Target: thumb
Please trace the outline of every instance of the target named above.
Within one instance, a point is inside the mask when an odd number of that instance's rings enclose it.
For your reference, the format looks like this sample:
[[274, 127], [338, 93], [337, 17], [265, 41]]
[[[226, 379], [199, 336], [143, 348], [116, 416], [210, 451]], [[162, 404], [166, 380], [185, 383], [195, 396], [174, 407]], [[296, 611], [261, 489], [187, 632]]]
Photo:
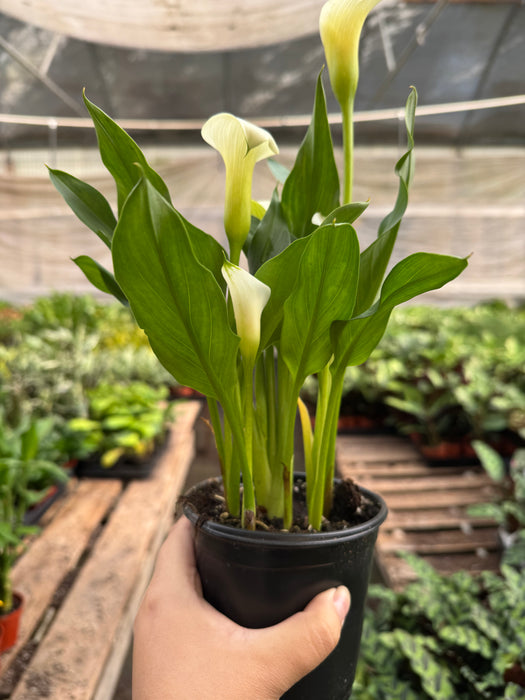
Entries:
[[342, 626], [350, 607], [350, 593], [344, 585], [321, 592], [303, 610], [266, 631], [272, 635], [272, 652], [274, 668], [276, 660], [281, 660], [279, 673], [272, 676], [282, 682], [282, 688], [277, 689], [283, 693], [320, 664], [335, 648], [339, 640]]

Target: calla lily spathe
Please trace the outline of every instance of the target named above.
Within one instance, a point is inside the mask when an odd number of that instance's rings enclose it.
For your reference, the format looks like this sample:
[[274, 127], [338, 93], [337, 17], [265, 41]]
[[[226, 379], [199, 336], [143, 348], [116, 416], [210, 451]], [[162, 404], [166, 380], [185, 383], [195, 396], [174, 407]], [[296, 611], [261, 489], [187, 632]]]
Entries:
[[234, 263], [238, 263], [243, 245], [249, 232], [251, 221], [251, 195], [253, 172], [256, 162], [277, 154], [279, 150], [272, 136], [267, 131], [229, 113], [220, 113], [211, 117], [204, 125], [201, 132], [204, 140], [221, 154], [226, 168], [226, 186], [224, 220], [225, 229], [230, 245], [230, 257]]
[[233, 305], [237, 334], [240, 338], [240, 351], [243, 358], [251, 364], [255, 361], [260, 341], [261, 315], [270, 297], [271, 289], [248, 272], [226, 260], [222, 267], [222, 274], [227, 283]]
[[365, 19], [371, 10], [377, 5], [380, 0], [328, 0], [322, 8], [319, 21], [320, 33], [325, 52], [333, 92], [341, 105], [345, 105], [354, 98], [357, 87], [359, 75], [359, 67], [358, 52], [360, 36]]

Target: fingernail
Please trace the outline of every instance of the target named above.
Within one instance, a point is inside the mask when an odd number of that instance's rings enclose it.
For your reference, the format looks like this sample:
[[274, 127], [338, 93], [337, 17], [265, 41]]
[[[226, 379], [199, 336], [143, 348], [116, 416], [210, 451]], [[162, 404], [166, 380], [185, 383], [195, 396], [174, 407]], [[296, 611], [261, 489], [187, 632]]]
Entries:
[[342, 626], [350, 608], [351, 598], [349, 590], [344, 586], [340, 586], [335, 589], [333, 600], [333, 603], [339, 618]]

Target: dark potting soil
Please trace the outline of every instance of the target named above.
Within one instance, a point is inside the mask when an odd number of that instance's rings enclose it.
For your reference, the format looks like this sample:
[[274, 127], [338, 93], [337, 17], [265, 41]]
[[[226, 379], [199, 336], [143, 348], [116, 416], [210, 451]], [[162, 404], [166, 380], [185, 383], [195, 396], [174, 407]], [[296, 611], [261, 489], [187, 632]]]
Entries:
[[[366, 522], [375, 516], [379, 510], [379, 505], [366, 498], [350, 478], [335, 482], [332, 508], [328, 518], [323, 518], [321, 531], [326, 532], [337, 531]], [[241, 520], [227, 511], [222, 483], [215, 479], [210, 479], [179, 499], [179, 505], [189, 505], [199, 516], [199, 524], [210, 520], [235, 527], [241, 527]], [[289, 532], [306, 533], [313, 530], [308, 523], [306, 501], [306, 482], [298, 478], [294, 484], [293, 513], [293, 522]], [[282, 531], [283, 525], [281, 520], [269, 517], [263, 508], [258, 508], [256, 520], [256, 530], [273, 531]]]

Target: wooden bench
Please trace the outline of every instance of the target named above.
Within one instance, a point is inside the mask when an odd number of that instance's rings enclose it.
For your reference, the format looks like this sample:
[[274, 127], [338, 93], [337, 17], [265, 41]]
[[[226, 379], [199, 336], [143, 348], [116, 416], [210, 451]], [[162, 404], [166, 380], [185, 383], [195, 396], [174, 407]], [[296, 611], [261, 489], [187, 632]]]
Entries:
[[16, 564], [13, 571], [14, 587], [25, 596], [25, 604], [19, 638], [15, 647], [1, 656], [0, 663], [0, 697], [21, 700], [48, 698], [58, 700], [110, 700], [129, 646], [134, 618], [151, 573], [158, 550], [173, 521], [174, 510], [194, 454], [194, 425], [201, 406], [197, 401], [178, 404], [167, 450], [162, 455], [150, 478], [125, 483], [113, 479], [91, 480], [73, 480], [39, 535]]
[[493, 521], [482, 518], [474, 518], [468, 514], [468, 505], [491, 501], [499, 490], [479, 466], [428, 467], [410, 442], [397, 436], [375, 435], [343, 435], [338, 438], [338, 466], [340, 474], [384, 496], [389, 509], [389, 514], [379, 533], [376, 548], [376, 560], [385, 584], [395, 589], [401, 588], [416, 576], [408, 564], [396, 555], [400, 551], [414, 552], [433, 565], [438, 572], [445, 574], [462, 569], [472, 572], [499, 569], [500, 547], [496, 526]]

